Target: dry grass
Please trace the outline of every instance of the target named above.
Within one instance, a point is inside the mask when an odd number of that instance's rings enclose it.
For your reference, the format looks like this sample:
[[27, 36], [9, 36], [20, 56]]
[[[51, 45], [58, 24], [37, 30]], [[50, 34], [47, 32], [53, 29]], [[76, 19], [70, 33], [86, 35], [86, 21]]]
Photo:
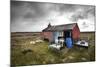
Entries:
[[14, 36], [10, 38], [12, 39], [11, 42], [11, 65], [15, 66], [24, 65], [30, 65], [45, 64], [49, 64], [62, 63], [66, 63], [77, 62], [81, 62], [94, 61], [95, 59], [95, 46], [94, 46], [95, 44], [93, 40], [94, 40], [91, 36], [91, 40], [89, 42], [89, 46], [90, 44], [89, 48], [82, 47], [76, 46], [75, 46], [71, 49], [66, 48], [66, 47], [64, 48], [60, 51], [56, 50], [52, 50], [48, 48], [48, 44], [50, 43], [44, 41], [44, 42], [34, 44], [30, 44], [30, 41], [36, 41], [34, 40], [38, 39], [38, 34], [37, 36], [35, 35], [36, 36], [30, 35], [33, 37], [26, 36], [14, 37]]

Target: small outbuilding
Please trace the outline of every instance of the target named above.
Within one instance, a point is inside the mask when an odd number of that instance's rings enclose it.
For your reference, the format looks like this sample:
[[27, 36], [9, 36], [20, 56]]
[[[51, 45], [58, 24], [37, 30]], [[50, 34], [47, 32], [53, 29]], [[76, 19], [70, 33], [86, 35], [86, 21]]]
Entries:
[[71, 48], [73, 45], [74, 41], [77, 41], [80, 37], [80, 31], [78, 26], [77, 23], [68, 24], [58, 25], [53, 26], [49, 23], [47, 27], [48, 28], [43, 29], [42, 32], [43, 39], [45, 39], [49, 41], [51, 43], [57, 44], [61, 44], [63, 47], [65, 44], [66, 47]]

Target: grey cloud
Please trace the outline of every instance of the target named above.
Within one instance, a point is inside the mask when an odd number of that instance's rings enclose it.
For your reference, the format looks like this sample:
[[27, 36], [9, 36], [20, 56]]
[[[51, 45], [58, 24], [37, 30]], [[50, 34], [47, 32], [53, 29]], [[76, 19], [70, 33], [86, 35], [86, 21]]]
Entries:
[[12, 1], [11, 4], [11, 21], [16, 21], [17, 19], [22, 18], [24, 20], [28, 20], [37, 21], [48, 16], [50, 12], [50, 10], [46, 8], [45, 7], [45, 3], [29, 2], [16, 1]]
[[71, 16], [70, 20], [78, 22], [77, 21], [80, 19], [88, 19], [90, 16], [93, 17], [95, 16], [95, 7], [93, 6], [87, 6], [80, 9], [82, 10], [80, 11], [73, 12], [75, 13]]
[[93, 6], [87, 10], [87, 13], [93, 15], [91, 16], [95, 16], [95, 6]]
[[[11, 25], [12, 31], [19, 31], [17, 30], [21, 31], [30, 30], [29, 28], [31, 27], [32, 29], [33, 25], [35, 29], [37, 25], [38, 26], [41, 26], [42, 24], [46, 24], [50, 21], [47, 21], [52, 19], [46, 19], [50, 17], [49, 16], [52, 18], [53, 16], [50, 14], [53, 12], [57, 13], [58, 16], [60, 16], [64, 14], [66, 14], [66, 17], [68, 13], [73, 13], [73, 14], [70, 19], [72, 21], [78, 21], [76, 20], [81, 19], [88, 18], [90, 15], [91, 17], [95, 15], [94, 12], [95, 14], [94, 9], [94, 7], [90, 6], [79, 5], [69, 4], [60, 4], [50, 3], [40, 2], [42, 3], [38, 2], [31, 2], [21, 1], [11, 0]], [[81, 9], [81, 11], [76, 11], [79, 9]]]
[[71, 20], [74, 21], [78, 21], [79, 19], [83, 19], [87, 18], [87, 14], [80, 12], [78, 12], [76, 13], [71, 16]]
[[87, 25], [86, 22], [82, 22], [84, 23], [82, 24], [83, 28], [85, 28], [89, 27], [88, 23]]

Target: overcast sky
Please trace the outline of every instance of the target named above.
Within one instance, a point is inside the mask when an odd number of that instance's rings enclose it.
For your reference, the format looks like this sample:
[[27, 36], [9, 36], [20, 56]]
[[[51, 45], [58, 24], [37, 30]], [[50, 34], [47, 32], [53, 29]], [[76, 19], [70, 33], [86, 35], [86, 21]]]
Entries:
[[12, 0], [11, 3], [11, 32], [37, 32], [41, 31], [45, 28], [47, 27], [48, 23], [51, 23], [51, 25], [58, 25], [65, 24], [74, 23], [78, 23], [78, 25], [80, 29], [80, 31], [95, 31], [95, 7], [90, 5], [83, 5], [67, 4], [59, 4], [51, 3], [35, 2], [31, 1], [33, 2], [19, 1], [14, 1]]

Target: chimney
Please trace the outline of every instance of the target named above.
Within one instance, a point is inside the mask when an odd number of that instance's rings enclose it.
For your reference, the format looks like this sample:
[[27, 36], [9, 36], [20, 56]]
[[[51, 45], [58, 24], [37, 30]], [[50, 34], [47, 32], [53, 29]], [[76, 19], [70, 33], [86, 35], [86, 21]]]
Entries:
[[48, 27], [51, 27], [51, 24], [49, 22]]

